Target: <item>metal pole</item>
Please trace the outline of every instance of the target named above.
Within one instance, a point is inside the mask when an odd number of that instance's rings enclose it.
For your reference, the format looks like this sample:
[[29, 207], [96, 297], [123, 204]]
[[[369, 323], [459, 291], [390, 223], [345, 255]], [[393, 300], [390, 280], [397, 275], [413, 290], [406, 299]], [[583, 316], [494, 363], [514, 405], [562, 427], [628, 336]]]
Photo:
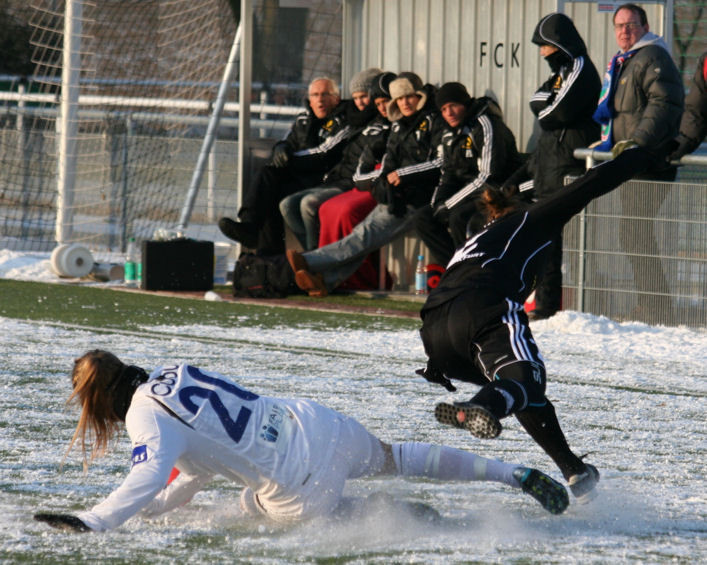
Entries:
[[193, 174], [191, 180], [189, 189], [182, 210], [178, 226], [179, 231], [185, 230], [188, 225], [204, 172], [207, 167], [208, 157], [217, 134], [217, 129], [226, 99], [229, 86], [234, 76], [240, 47], [242, 24], [239, 24], [224, 72], [212, 113]]
[[60, 115], [56, 125], [58, 140], [58, 180], [57, 193], [56, 240], [60, 244], [71, 240], [73, 228], [72, 221], [77, 158], [76, 151], [78, 124], [77, 120], [79, 92], [80, 56], [82, 25], [82, 0], [67, 0], [65, 9], [62, 80], [60, 108]]
[[241, 20], [240, 24], [243, 29], [242, 43], [242, 56], [240, 62], [239, 79], [239, 112], [237, 170], [238, 194], [237, 202], [240, 209], [245, 188], [244, 183], [247, 176], [246, 172], [249, 162], [247, 151], [250, 144], [250, 114], [251, 92], [252, 62], [252, 15], [253, 5], [252, 0], [241, 0]]

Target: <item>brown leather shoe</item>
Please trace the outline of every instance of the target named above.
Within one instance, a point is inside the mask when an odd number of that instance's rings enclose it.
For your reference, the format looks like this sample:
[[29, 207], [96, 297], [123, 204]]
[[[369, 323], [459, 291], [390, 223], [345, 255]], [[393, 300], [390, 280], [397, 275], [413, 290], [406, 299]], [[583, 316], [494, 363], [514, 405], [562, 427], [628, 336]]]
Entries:
[[287, 259], [294, 273], [303, 270], [308, 270], [308, 266], [305, 259], [301, 253], [293, 249], [286, 249], [286, 255]]
[[298, 287], [306, 292], [313, 297], [326, 297], [328, 293], [321, 274], [313, 274], [306, 270], [302, 269], [297, 271], [295, 274], [295, 281]]

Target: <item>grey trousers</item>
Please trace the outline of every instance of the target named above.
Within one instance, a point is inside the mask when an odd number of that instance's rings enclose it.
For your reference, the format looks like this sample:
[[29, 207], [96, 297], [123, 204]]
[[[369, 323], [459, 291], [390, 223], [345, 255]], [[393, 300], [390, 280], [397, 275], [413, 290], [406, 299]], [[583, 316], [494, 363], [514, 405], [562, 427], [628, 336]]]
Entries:
[[305, 250], [317, 249], [319, 241], [319, 230], [320, 226], [318, 213], [321, 205], [327, 200], [343, 192], [343, 188], [332, 187], [313, 187], [294, 193], [280, 201], [279, 208], [284, 220]]
[[340, 240], [317, 249], [303, 253], [310, 271], [314, 273], [322, 273], [327, 290], [332, 290], [344, 281], [356, 271], [370, 253], [389, 243], [413, 228], [414, 224], [415, 209], [409, 206], [405, 215], [401, 218], [388, 213], [388, 205], [378, 204], [363, 221], [358, 224], [350, 234]]

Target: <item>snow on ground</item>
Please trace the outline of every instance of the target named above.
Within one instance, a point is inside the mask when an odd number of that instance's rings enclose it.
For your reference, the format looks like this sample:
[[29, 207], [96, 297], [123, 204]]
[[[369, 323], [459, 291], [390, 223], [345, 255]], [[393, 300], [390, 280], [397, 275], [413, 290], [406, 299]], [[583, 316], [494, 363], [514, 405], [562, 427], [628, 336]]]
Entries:
[[[265, 394], [314, 398], [361, 420], [373, 433], [388, 441], [414, 440], [448, 444], [486, 455], [537, 467], [562, 480], [551, 461], [512, 419], [504, 420], [504, 431], [497, 440], [483, 441], [436, 424], [431, 411], [437, 401], [470, 396], [475, 387], [463, 385], [455, 396], [418, 378], [413, 372], [425, 362], [415, 323], [400, 331], [360, 330], [333, 327], [263, 328], [252, 322], [221, 329], [202, 325], [146, 327], [143, 335], [111, 333], [0, 318], [0, 561], [53, 562], [99, 561], [167, 563], [251, 562], [442, 563], [468, 562], [581, 563], [707, 563], [707, 484], [704, 460], [707, 453], [707, 332], [703, 329], [653, 327], [638, 323], [620, 323], [588, 314], [564, 312], [532, 326], [548, 367], [548, 391], [573, 450], [587, 455], [602, 473], [598, 499], [585, 506], [573, 504], [563, 516], [550, 516], [531, 499], [503, 485], [381, 478], [352, 481], [346, 491], [355, 497], [382, 490], [399, 499], [427, 502], [443, 514], [442, 522], [429, 524], [392, 510], [343, 523], [318, 522], [287, 528], [242, 519], [236, 508], [240, 487], [218, 479], [186, 506], [154, 521], [134, 517], [118, 530], [89, 538], [57, 532], [30, 519], [37, 509], [74, 512], [98, 502], [119, 484], [128, 467], [129, 447], [124, 437], [111, 455], [96, 462], [84, 476], [77, 453], [70, 454], [62, 471], [58, 470], [76, 421], [76, 412], [63, 406], [69, 391], [68, 373], [73, 358], [91, 347], [107, 348], [129, 361], [149, 367], [172, 361], [186, 361], [238, 377], [246, 387]], [[47, 256], [0, 252], [0, 277], [50, 281]]]

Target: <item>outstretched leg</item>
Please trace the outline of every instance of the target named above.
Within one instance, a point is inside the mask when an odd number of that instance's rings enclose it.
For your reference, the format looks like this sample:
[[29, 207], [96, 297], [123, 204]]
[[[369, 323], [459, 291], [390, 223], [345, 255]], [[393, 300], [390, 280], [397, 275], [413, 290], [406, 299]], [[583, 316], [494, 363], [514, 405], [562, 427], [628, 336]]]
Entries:
[[466, 451], [450, 447], [418, 442], [406, 442], [389, 445], [383, 444], [386, 455], [386, 465], [382, 471], [406, 476], [427, 477], [441, 480], [484, 481], [500, 482], [515, 488], [520, 488], [537, 500], [545, 509], [554, 514], [562, 513], [569, 504], [568, 496], [564, 487], [548, 476], [534, 469], [530, 469], [519, 465], [486, 458]]

